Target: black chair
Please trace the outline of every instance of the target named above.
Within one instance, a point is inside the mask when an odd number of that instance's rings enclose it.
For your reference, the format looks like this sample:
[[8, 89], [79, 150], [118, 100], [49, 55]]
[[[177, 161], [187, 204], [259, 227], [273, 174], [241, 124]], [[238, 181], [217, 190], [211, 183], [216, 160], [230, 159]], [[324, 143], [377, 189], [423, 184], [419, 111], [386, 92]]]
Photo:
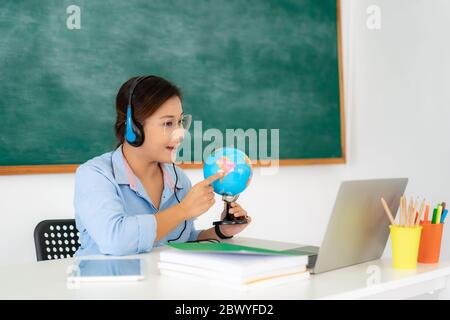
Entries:
[[76, 227], [74, 219], [57, 219], [53, 220], [44, 220], [37, 224], [34, 231], [34, 238], [37, 261], [50, 260], [73, 257], [74, 254], [80, 245], [79, 237], [79, 233]]

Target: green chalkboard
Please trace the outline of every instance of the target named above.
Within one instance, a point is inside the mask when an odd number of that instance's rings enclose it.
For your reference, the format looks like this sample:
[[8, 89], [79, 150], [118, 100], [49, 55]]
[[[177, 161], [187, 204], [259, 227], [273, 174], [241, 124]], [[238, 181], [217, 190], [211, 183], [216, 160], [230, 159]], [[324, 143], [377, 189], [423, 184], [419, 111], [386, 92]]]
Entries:
[[[227, 129], [268, 129], [279, 129], [279, 158], [287, 161], [327, 159], [339, 161], [345, 159], [342, 122], [341, 102], [338, 4], [335, 0], [106, 0], [2, 0], [0, 6], [0, 109], [4, 124], [0, 128], [0, 167], [21, 166], [79, 164], [93, 157], [113, 149], [115, 143], [113, 129], [115, 114], [114, 103], [117, 90], [124, 81], [135, 75], [156, 74], [168, 79], [183, 89], [183, 111], [193, 114], [195, 122], [201, 120], [203, 129], [216, 128], [223, 132]], [[67, 22], [74, 17], [70, 5], [76, 5], [80, 10], [80, 28], [70, 29]]]

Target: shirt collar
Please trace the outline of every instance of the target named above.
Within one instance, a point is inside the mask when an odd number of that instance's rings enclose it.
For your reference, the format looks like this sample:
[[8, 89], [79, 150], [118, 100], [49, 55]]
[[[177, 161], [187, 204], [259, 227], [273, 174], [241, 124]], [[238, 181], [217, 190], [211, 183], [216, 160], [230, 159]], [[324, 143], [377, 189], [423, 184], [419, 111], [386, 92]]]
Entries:
[[[138, 184], [138, 178], [134, 174], [127, 161], [123, 155], [122, 146], [121, 144], [114, 152], [113, 150], [112, 159], [113, 170], [115, 177], [115, 179], [118, 184], [126, 184], [130, 186], [130, 188], [136, 191]], [[163, 173], [164, 185], [170, 189], [173, 193], [174, 185], [175, 187], [176, 176], [171, 164], [160, 163]], [[177, 190], [180, 190], [184, 188], [181, 184], [178, 178]]]
[[113, 150], [112, 159], [112, 163], [114, 175], [115, 179], [118, 184], [130, 184], [125, 168], [125, 164], [123, 155], [122, 150], [122, 145], [120, 145], [114, 152]]

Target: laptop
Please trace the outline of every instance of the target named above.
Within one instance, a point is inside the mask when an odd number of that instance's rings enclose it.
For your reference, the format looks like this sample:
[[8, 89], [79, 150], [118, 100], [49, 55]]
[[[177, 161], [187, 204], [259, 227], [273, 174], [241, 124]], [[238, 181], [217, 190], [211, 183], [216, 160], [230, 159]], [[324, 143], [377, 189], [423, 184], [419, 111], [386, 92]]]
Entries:
[[373, 260], [379, 259], [383, 253], [389, 236], [389, 221], [380, 202], [381, 196], [385, 199], [395, 218], [398, 209], [400, 198], [404, 193], [408, 182], [408, 178], [397, 178], [393, 179], [382, 179], [347, 181], [341, 183], [325, 234], [320, 247], [302, 245], [273, 241], [244, 238], [236, 238], [236, 244], [261, 247], [274, 250], [297, 250], [310, 253], [308, 267], [311, 273], [316, 274]]

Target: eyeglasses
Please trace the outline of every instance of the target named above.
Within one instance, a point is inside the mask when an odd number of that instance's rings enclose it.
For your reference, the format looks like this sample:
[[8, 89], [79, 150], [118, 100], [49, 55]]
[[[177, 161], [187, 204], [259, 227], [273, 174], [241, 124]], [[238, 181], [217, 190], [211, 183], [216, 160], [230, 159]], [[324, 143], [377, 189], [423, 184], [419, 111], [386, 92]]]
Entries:
[[173, 119], [166, 119], [162, 124], [163, 129], [164, 131], [164, 135], [172, 135], [176, 129], [181, 129], [184, 131], [188, 131], [190, 127], [192, 120], [192, 115], [190, 114], [185, 114], [179, 120]]

